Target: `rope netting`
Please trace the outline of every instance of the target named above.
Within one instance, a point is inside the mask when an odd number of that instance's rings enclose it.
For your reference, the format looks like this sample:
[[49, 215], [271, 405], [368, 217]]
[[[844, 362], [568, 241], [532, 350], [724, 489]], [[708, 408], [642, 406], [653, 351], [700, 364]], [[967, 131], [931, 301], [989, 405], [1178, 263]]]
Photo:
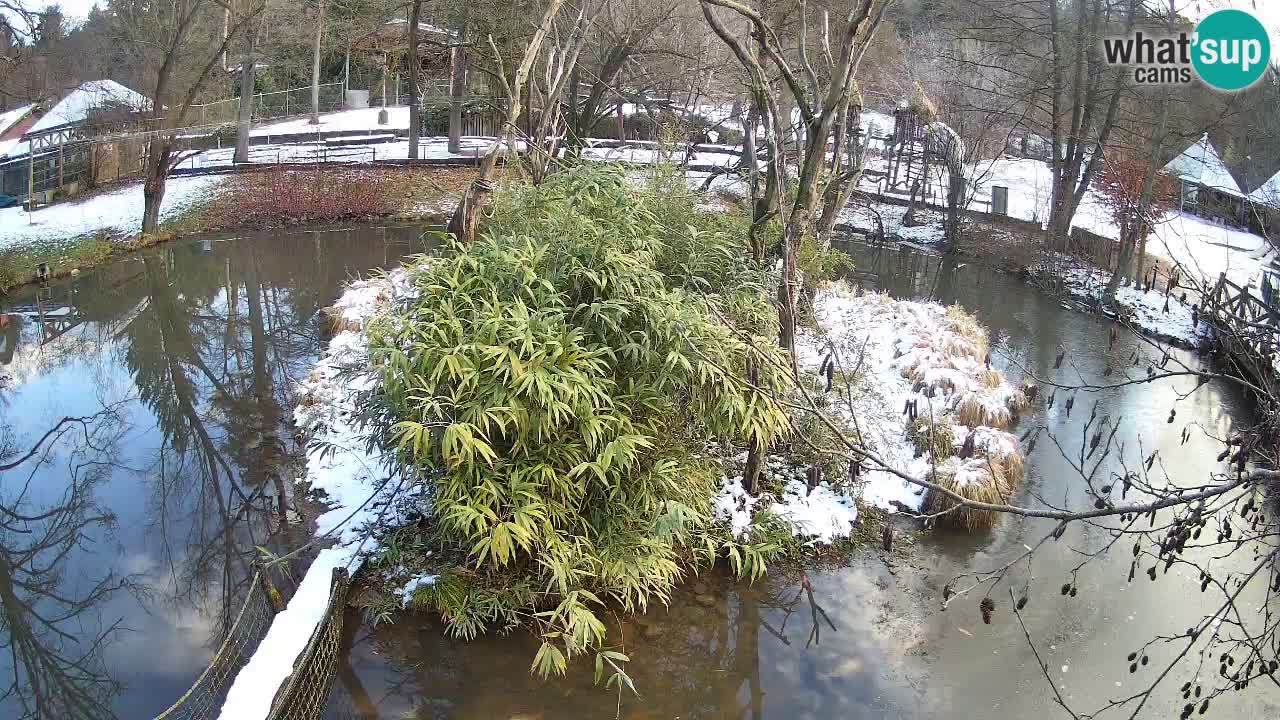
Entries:
[[345, 568], [334, 568], [329, 601], [324, 617], [315, 629], [308, 643], [294, 665], [294, 671], [276, 697], [267, 720], [316, 720], [322, 716], [327, 704], [339, 656], [342, 652], [342, 637], [345, 601], [350, 578]]
[[[255, 574], [248, 593], [222, 643], [207, 667], [183, 695], [153, 720], [215, 720], [219, 715], [225, 698], [239, 671], [247, 664], [271, 625], [276, 612], [265, 570], [260, 568]], [[306, 646], [295, 662], [294, 670], [274, 699], [268, 720], [318, 720], [324, 714], [342, 645], [343, 620], [349, 577], [344, 568], [334, 570], [327, 608]]]
[[227, 690], [238, 672], [249, 660], [274, 618], [274, 608], [264, 588], [262, 568], [254, 574], [248, 593], [231, 626], [210, 663], [185, 694], [157, 716], [154, 720], [203, 720], [217, 717]]

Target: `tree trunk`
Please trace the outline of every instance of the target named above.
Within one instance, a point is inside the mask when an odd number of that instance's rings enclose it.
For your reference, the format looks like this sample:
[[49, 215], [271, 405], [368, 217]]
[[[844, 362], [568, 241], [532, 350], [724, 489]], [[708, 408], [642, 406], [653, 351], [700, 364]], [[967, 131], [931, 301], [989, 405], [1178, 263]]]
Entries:
[[233, 159], [234, 163], [249, 163], [249, 145], [252, 120], [256, 71], [255, 47], [256, 43], [256, 29], [252, 26], [246, 31], [245, 56], [241, 66], [239, 114], [237, 124], [237, 139]]
[[325, 7], [325, 0], [319, 0], [314, 40], [311, 88], [311, 117], [309, 123], [313, 125], [319, 125], [320, 103], [320, 91], [321, 57]]
[[452, 42], [450, 69], [450, 94], [448, 140], [448, 151], [455, 154], [461, 151], [461, 141], [463, 118], [463, 108], [466, 91], [467, 60], [465, 47], [466, 25], [466, 7], [465, 2], [458, 12]]
[[161, 134], [151, 139], [147, 160], [143, 191], [144, 201], [142, 232], [145, 235], [153, 234], [158, 230], [161, 206], [165, 192], [171, 149], [170, 140]]
[[945, 221], [944, 246], [944, 253], [948, 254], [953, 253], [957, 250], [958, 246], [960, 223], [960, 213], [965, 187], [965, 180], [963, 176], [949, 171], [948, 180], [947, 213]]
[[421, 127], [419, 88], [418, 82], [421, 66], [417, 49], [422, 0], [413, 0], [408, 25], [409, 109], [409, 141], [408, 158], [417, 159], [419, 155], [419, 138]]

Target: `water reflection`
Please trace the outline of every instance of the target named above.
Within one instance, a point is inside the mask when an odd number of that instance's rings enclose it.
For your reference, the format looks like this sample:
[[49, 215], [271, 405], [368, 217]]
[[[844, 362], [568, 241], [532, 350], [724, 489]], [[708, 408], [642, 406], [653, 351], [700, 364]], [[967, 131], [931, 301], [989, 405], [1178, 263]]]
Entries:
[[[69, 583], [70, 557], [95, 533], [112, 529], [116, 518], [95, 501], [95, 489], [112, 469], [111, 459], [122, 435], [114, 409], [106, 409], [92, 417], [59, 421], [29, 448], [19, 447], [11, 424], [6, 421], [0, 435], [0, 472], [5, 482], [0, 487], [0, 626], [6, 631], [0, 649], [11, 661], [3, 676], [9, 681], [1, 695], [20, 717], [53, 717], [77, 720], [101, 717], [101, 707], [118, 691], [117, 683], [106, 673], [102, 651], [119, 629], [119, 622], [103, 622], [98, 607], [113, 594], [128, 589], [129, 578], [107, 569]], [[44, 469], [63, 473], [66, 482], [59, 495], [44, 494], [32, 486]]]
[[[288, 423], [296, 382], [310, 370], [322, 345], [318, 310], [333, 301], [344, 281], [422, 250], [417, 228], [268, 235], [181, 244], [123, 260], [71, 282], [31, 290], [0, 305], [0, 446], [9, 448], [9, 460], [0, 461], [0, 598], [7, 641], [0, 659], [0, 676], [13, 679], [14, 690], [0, 693], [0, 716], [27, 718], [150, 718], [178, 697], [205, 666], [245, 594], [257, 545], [283, 553], [309, 538], [310, 528], [280, 523], [279, 507], [288, 505], [300, 451]], [[29, 459], [25, 452], [64, 417], [93, 418], [92, 427], [64, 427]]]
[[[666, 608], [656, 608], [636, 619], [613, 618], [611, 634], [631, 659], [628, 667], [640, 693], [605, 691], [594, 685], [590, 662], [573, 665], [565, 678], [543, 683], [528, 673], [537, 642], [521, 631], [509, 637], [483, 637], [469, 643], [449, 640], [433, 620], [382, 628], [362, 627], [330, 709], [330, 718], [393, 719], [592, 718], [619, 717], [631, 720], [662, 718], [829, 718], [836, 707], [843, 717], [898, 717], [919, 702], [908, 681], [886, 692], [879, 682], [887, 673], [900, 678], [898, 639], [875, 630], [879, 620], [868, 601], [876, 591], [874, 584], [823, 576], [813, 581], [780, 573], [768, 583], [752, 587], [715, 573], [696, 580]], [[884, 574], [868, 565], [868, 577]]]
[[[988, 533], [902, 532], [897, 546], [915, 545], [888, 558], [876, 547], [863, 547], [845, 568], [810, 571], [810, 587], [832, 623], [815, 622], [799, 579], [772, 574], [755, 588], [707, 577], [678, 592], [670, 610], [656, 609], [646, 618], [619, 621], [641, 698], [622, 697], [622, 718], [898, 718], [1049, 717], [1061, 714], [1001, 590], [993, 624], [983, 624], [976, 598], [939, 612], [943, 585], [961, 572], [999, 567], [1053, 529], [1052, 523], [1010, 517]], [[619, 713], [617, 697], [592, 686], [590, 667], [573, 667], [567, 679], [543, 683], [528, 674], [535, 642], [524, 634], [455, 644], [429, 619], [411, 618], [396, 626], [359, 631], [331, 709], [331, 718], [603, 718]], [[1031, 602], [1022, 613], [1066, 699], [1090, 710], [1123, 693], [1130, 682], [1124, 655], [1160, 633], [1180, 632], [1202, 616], [1213, 598], [1200, 594], [1194, 577], [1129, 584], [1129, 557], [1111, 556], [1091, 564], [1079, 575], [1080, 598], [1063, 597], [1058, 590], [1065, 574], [1083, 560], [1077, 549], [1098, 546], [1106, 531], [1079, 523], [1018, 572], [1031, 586]], [[1133, 355], [1149, 360], [1160, 351], [1133, 337], [1110, 341], [1111, 324], [1099, 318], [1075, 312], [1008, 275], [911, 251], [851, 245], [857, 283], [901, 297], [928, 297], [965, 306], [991, 330], [995, 363], [1016, 383], [1025, 374], [1050, 375], [1059, 349], [1068, 348], [1070, 372], [1100, 383], [1108, 367], [1130, 366]], [[1098, 414], [1125, 420], [1118, 437], [1134, 455], [1158, 450], [1162, 463], [1193, 483], [1208, 477], [1222, 444], [1213, 439], [1250, 420], [1249, 406], [1235, 388], [1214, 382], [1193, 393], [1194, 377], [1099, 394]], [[1080, 506], [1090, 501], [1070, 465], [1050, 442], [1041, 441], [1015, 502]], [[1074, 418], [1068, 418], [1061, 403], [1023, 418], [1024, 425], [1044, 425], [1058, 435], [1068, 455], [1089, 441], [1078, 429], [1096, 397], [1079, 397]], [[1215, 711], [1227, 717], [1276, 717], [1275, 696], [1260, 688], [1215, 699]], [[1145, 710], [1152, 718], [1177, 715], [1182, 677], [1159, 692]], [[1183, 444], [1181, 426], [1164, 422], [1178, 395], [1191, 394], [1178, 403], [1178, 418], [1199, 428]], [[820, 644], [807, 642], [815, 626], [821, 629]], [[1152, 650], [1153, 666], [1165, 660]], [[1119, 468], [1114, 458], [1102, 472]]]

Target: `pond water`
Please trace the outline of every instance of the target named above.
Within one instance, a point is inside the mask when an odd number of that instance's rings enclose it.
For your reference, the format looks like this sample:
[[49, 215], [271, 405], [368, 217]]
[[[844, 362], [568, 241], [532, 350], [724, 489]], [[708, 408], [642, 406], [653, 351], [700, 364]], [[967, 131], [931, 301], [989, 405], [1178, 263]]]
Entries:
[[[329, 717], [498, 719], [571, 718], [889, 718], [1064, 717], [1045, 676], [1076, 709], [1090, 710], [1136, 692], [1170, 656], [1167, 645], [1150, 648], [1151, 669], [1130, 675], [1126, 655], [1157, 634], [1179, 634], [1201, 617], [1212, 602], [1194, 577], [1180, 577], [1176, 569], [1152, 583], [1143, 572], [1130, 584], [1128, 546], [1080, 570], [1075, 599], [1059, 593], [1069, 571], [1086, 559], [1077, 551], [1106, 541], [1105, 531], [1079, 524], [1013, 572], [1018, 590], [1028, 582], [1030, 602], [1022, 614], [1048, 669], [1042, 672], [1013, 614], [1005, 587], [993, 594], [998, 606], [992, 624], [984, 624], [978, 609], [980, 594], [939, 611], [943, 585], [960, 572], [1001, 567], [1053, 529], [1053, 523], [1009, 517], [988, 533], [899, 531], [895, 552], [864, 546], [841, 568], [775, 574], [751, 588], [714, 573], [690, 582], [667, 608], [653, 608], [644, 618], [613, 620], [611, 631], [629, 655], [639, 697], [593, 688], [591, 667], [576, 664], [564, 679], [543, 683], [528, 673], [536, 643], [525, 634], [459, 643], [442, 636], [440, 625], [428, 618], [406, 618], [393, 626], [370, 627], [350, 613], [347, 654], [341, 660]], [[1102, 382], [1107, 366], [1130, 367], [1136, 352], [1143, 366], [1162, 354], [1146, 341], [1123, 334], [1109, 347], [1111, 323], [1072, 311], [1010, 276], [909, 251], [847, 246], [857, 264], [856, 281], [899, 297], [929, 297], [962, 304], [988, 326], [996, 343], [995, 361], [1013, 381], [1024, 377], [1024, 368], [1041, 377]], [[1044, 423], [1071, 456], [1087, 441], [1079, 428], [1097, 399], [1099, 415], [1118, 421], [1130, 468], [1152, 451], [1185, 482], [1202, 482], [1214, 468], [1221, 437], [1249, 418], [1248, 402], [1233, 388], [1213, 383], [1182, 400], [1195, 381], [1185, 379], [1077, 397], [1071, 418], [1061, 402], [1023, 418], [1021, 427]], [[1051, 439], [1041, 437], [1016, 501], [1088, 506], [1082, 483]], [[1216, 717], [1279, 717], [1280, 692], [1256, 682], [1248, 691], [1214, 700]], [[1180, 670], [1163, 683], [1141, 716], [1175, 718], [1183, 703], [1177, 690], [1191, 676]], [[1060, 347], [1069, 350], [1063, 370], [1052, 369]], [[1104, 475], [1121, 467], [1115, 457], [1101, 468]], [[1165, 422], [1176, 400], [1179, 423]], [[1241, 599], [1247, 608], [1267, 600], [1252, 596]], [[1180, 434], [1188, 422], [1193, 428], [1185, 445]]]
[[[281, 525], [269, 509], [297, 471], [298, 446], [287, 425], [296, 381], [308, 372], [323, 344], [317, 311], [334, 300], [344, 280], [422, 250], [418, 228], [268, 234], [176, 244], [125, 259], [77, 279], [0, 300], [0, 447], [15, 448], [0, 464], [14, 463], [63, 418], [69, 418], [29, 461], [0, 474], [0, 620], [6, 643], [0, 656], [0, 717], [148, 719], [168, 706], [203, 669], [244, 593], [257, 544], [282, 553], [308, 540], [310, 528]], [[370, 627], [352, 612], [329, 713], [332, 718], [826, 718], [830, 717], [941, 718], [1060, 716], [1048, 687], [1002, 593], [993, 624], [983, 625], [974, 597], [939, 612], [942, 585], [959, 572], [999, 566], [1050, 530], [1048, 522], [1008, 518], [987, 534], [900, 531], [894, 553], [864, 546], [841, 568], [775, 574], [751, 588], [714, 573], [694, 580], [665, 608], [614, 622], [641, 697], [593, 688], [590, 668], [575, 665], [566, 679], [543, 684], [528, 674], [535, 643], [524, 634], [454, 643], [429, 619], [407, 618], [395, 626]], [[1156, 633], [1181, 631], [1207, 607], [1194, 577], [1129, 582], [1126, 552], [1083, 569], [1077, 599], [1057, 592], [1086, 543], [1106, 536], [1083, 525], [1038, 555], [1033, 565], [1026, 624], [1064, 697], [1089, 709], [1132, 691], [1145, 676], [1128, 674], [1124, 655]], [[904, 297], [930, 296], [965, 305], [991, 329], [998, 348], [995, 361], [1015, 380], [1024, 368], [1049, 376], [1060, 345], [1083, 378], [1099, 380], [1105, 367], [1159, 354], [1144, 341], [1124, 336], [1108, 351], [1109, 323], [1071, 311], [1007, 275], [910, 252], [853, 246], [859, 283]], [[1125, 419], [1119, 436], [1188, 478], [1204, 479], [1220, 446], [1209, 439], [1248, 419], [1248, 404], [1232, 388], [1211, 384], [1177, 404], [1179, 424], [1164, 422], [1186, 380], [1099, 395], [1099, 413]], [[1082, 504], [1080, 483], [1051, 442], [1041, 439], [1017, 500]], [[1219, 717], [1278, 717], [1280, 698], [1260, 685], [1214, 702]], [[1061, 403], [1022, 422], [1048, 425], [1071, 453], [1080, 446], [1079, 422], [1094, 400], [1081, 395], [1069, 420]], [[1143, 716], [1176, 716], [1178, 676]], [[1179, 443], [1184, 421], [1197, 423], [1187, 443]]]
[[[282, 553], [310, 539], [310, 527], [281, 525], [270, 511], [299, 455], [289, 427], [295, 383], [309, 372], [323, 346], [317, 312], [335, 299], [345, 281], [357, 274], [397, 264], [404, 254], [421, 251], [419, 228], [369, 229], [265, 234], [179, 243], [130, 257], [74, 279], [0, 298], [0, 447], [13, 451], [0, 457], [0, 489], [0, 625], [4, 630], [0, 667], [0, 717], [74, 720], [85, 718], [151, 719], [181, 695], [203, 670], [244, 597], [257, 545]], [[50, 429], [56, 429], [29, 459], [19, 463]]]

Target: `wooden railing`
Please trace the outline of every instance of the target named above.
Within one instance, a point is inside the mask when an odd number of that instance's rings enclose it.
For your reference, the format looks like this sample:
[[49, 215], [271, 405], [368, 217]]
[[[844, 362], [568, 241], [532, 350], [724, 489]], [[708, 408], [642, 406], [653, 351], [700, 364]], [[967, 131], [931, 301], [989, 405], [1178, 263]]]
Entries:
[[1214, 325], [1218, 332], [1217, 341], [1222, 350], [1239, 362], [1242, 367], [1251, 368], [1250, 372], [1256, 375], [1262, 372], [1274, 373], [1276, 369], [1272, 359], [1280, 343], [1280, 305], [1276, 287], [1269, 273], [1264, 272], [1257, 292], [1252, 291], [1250, 284], [1238, 285], [1222, 273], [1204, 305], [1205, 319]]

